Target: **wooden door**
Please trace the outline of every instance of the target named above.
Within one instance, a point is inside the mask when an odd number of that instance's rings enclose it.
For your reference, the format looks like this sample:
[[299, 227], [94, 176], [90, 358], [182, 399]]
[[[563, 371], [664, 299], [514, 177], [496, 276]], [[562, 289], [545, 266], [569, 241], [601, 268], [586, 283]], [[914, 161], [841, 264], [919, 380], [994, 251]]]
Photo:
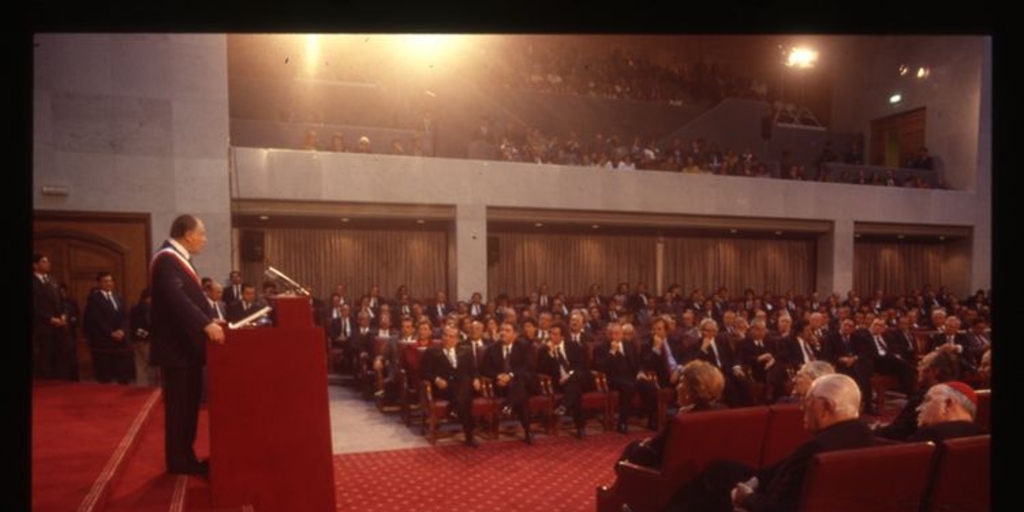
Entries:
[[119, 214], [63, 212], [35, 212], [33, 222], [33, 250], [47, 255], [52, 263], [52, 276], [57, 282], [66, 284], [69, 297], [75, 300], [79, 309], [79, 319], [75, 334], [80, 380], [90, 380], [93, 376], [90, 352], [82, 332], [82, 316], [89, 291], [96, 286], [97, 272], [109, 272], [113, 275], [116, 291], [124, 296], [127, 308], [134, 306], [142, 290], [147, 286], [149, 257], [151, 244], [149, 214]]
[[870, 165], [875, 165], [893, 167], [899, 167], [913, 156], [919, 149], [925, 145], [926, 109], [922, 107], [918, 109], [877, 119], [871, 121], [871, 132]]

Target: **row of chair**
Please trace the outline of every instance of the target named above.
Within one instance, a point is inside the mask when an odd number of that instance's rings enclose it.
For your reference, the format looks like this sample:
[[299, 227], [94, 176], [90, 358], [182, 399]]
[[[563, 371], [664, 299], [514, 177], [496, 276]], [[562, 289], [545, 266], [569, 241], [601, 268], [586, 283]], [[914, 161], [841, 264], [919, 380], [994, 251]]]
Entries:
[[[940, 450], [936, 459], [932, 443], [892, 444], [859, 450], [819, 454], [805, 482], [800, 511], [887, 510], [899, 511], [988, 510], [973, 504], [988, 504], [988, 435], [983, 442], [951, 441], [953, 448]], [[675, 492], [694, 479], [707, 464], [716, 459], [734, 460], [751, 467], [764, 467], [785, 458], [811, 436], [802, 426], [803, 415], [798, 404], [782, 404], [678, 415], [672, 419], [661, 467], [650, 468], [624, 461], [616, 463], [617, 478], [612, 485], [597, 487], [597, 512], [620, 512], [624, 503], [637, 512], [654, 512], [663, 510]], [[971, 484], [971, 492], [959, 495], [964, 483]], [[696, 442], [701, 439], [715, 440], [711, 442]], [[949, 481], [962, 481], [955, 486]]]

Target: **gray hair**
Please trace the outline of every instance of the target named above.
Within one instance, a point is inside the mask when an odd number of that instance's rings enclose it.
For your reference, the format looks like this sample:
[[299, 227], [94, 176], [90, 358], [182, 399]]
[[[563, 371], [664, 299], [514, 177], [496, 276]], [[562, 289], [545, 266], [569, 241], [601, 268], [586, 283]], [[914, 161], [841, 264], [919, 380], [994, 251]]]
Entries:
[[836, 417], [843, 419], [850, 419], [859, 417], [859, 409], [861, 401], [861, 393], [855, 381], [851, 377], [841, 374], [833, 373], [819, 377], [813, 381], [808, 392], [808, 397], [820, 397], [832, 403]]
[[820, 360], [815, 360], [802, 365], [798, 372], [806, 375], [811, 378], [812, 381], [822, 376], [836, 373], [835, 372], [834, 367], [826, 361]]

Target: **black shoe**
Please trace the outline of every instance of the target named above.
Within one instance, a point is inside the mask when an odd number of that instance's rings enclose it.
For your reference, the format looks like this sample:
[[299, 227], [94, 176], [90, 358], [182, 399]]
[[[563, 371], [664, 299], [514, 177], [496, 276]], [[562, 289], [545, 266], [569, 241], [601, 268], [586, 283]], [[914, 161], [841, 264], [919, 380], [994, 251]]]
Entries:
[[530, 431], [526, 431], [524, 435], [524, 442], [529, 445], [533, 445], [534, 443], [534, 439], [532, 434]]

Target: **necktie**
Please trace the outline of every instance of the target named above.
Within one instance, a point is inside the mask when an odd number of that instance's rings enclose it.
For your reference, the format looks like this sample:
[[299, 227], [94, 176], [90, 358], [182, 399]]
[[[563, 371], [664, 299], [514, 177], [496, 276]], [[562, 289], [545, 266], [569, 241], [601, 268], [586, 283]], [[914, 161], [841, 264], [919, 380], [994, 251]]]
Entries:
[[445, 351], [450, 362], [453, 368], [457, 368], [457, 361], [453, 350], [451, 349], [446, 349]]
[[111, 292], [104, 292], [107, 299], [111, 304], [114, 310], [118, 312], [118, 308], [115, 300], [113, 297]]
[[716, 365], [721, 369], [722, 365], [716, 345], [713, 341], [711, 344], [712, 352], [714, 353]]
[[798, 338], [805, 355], [805, 362], [810, 362], [815, 360], [815, 358], [809, 347], [807, 345], [803, 340]]
[[886, 345], [884, 341], [880, 336], [876, 335], [874, 338], [878, 349], [879, 354], [882, 356], [886, 356]]
[[568, 362], [565, 356], [564, 351], [564, 347], [560, 345], [557, 350], [558, 361], [560, 365], [563, 372], [568, 372], [569, 368]]
[[503, 364], [505, 373], [509, 373], [511, 369], [509, 354], [510, 352], [510, 348], [507, 344], [503, 346], [504, 358]]

